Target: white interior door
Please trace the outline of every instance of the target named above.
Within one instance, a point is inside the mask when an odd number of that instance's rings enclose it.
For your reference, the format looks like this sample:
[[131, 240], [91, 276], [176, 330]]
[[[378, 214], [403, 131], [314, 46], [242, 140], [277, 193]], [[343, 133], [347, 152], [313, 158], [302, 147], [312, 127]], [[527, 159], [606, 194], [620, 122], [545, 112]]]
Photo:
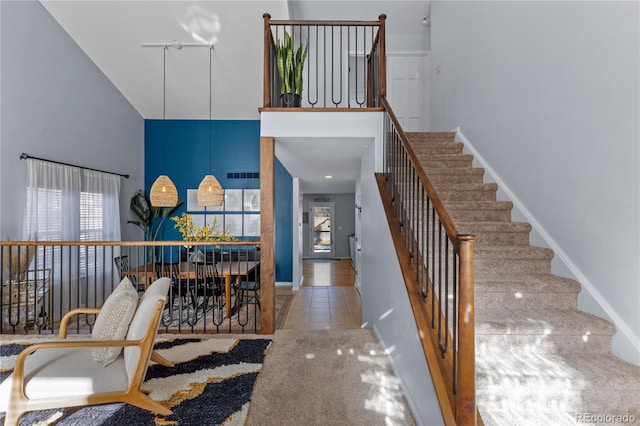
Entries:
[[414, 132], [427, 130], [426, 115], [426, 99], [428, 99], [426, 79], [426, 54], [414, 54], [410, 55], [389, 55], [387, 61], [388, 100], [404, 131]]

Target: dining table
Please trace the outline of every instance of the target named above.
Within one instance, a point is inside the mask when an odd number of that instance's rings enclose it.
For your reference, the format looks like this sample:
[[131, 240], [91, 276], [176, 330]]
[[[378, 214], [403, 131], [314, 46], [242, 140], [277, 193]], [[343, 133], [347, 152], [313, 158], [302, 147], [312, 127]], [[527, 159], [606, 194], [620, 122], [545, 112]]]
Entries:
[[[238, 283], [248, 276], [255, 268], [259, 261], [236, 260], [224, 260], [222, 261], [216, 261], [214, 265], [218, 275], [224, 277], [225, 286], [226, 318], [232, 317], [231, 294], [231, 285], [233, 278]], [[121, 276], [129, 276], [133, 275], [137, 276], [139, 282], [144, 282], [147, 288], [158, 276], [155, 263], [147, 263], [122, 272]], [[194, 279], [199, 276], [202, 277], [201, 272], [205, 264], [197, 263], [186, 261], [178, 262], [178, 278], [187, 279], [187, 278]]]

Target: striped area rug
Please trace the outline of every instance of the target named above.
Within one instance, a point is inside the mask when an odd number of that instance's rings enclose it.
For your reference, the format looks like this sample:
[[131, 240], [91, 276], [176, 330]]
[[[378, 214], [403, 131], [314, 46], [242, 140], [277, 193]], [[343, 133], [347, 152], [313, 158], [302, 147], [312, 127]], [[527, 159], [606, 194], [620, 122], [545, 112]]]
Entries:
[[[21, 420], [20, 425], [58, 425], [62, 426], [113, 425], [216, 425], [235, 426], [244, 424], [254, 383], [261, 369], [263, 360], [272, 340], [255, 336], [227, 336], [159, 335], [155, 347], [162, 356], [174, 362], [177, 366], [170, 368], [151, 362], [142, 390], [149, 393], [150, 397], [173, 411], [172, 416], [157, 415], [130, 405], [120, 403], [86, 407], [48, 410], [26, 413]], [[3, 337], [0, 346], [0, 382], [10, 375], [15, 358], [26, 345], [46, 338], [34, 336], [22, 336], [29, 341], [22, 340], [16, 335], [7, 340]], [[0, 423], [4, 421], [8, 395], [0, 395]]]

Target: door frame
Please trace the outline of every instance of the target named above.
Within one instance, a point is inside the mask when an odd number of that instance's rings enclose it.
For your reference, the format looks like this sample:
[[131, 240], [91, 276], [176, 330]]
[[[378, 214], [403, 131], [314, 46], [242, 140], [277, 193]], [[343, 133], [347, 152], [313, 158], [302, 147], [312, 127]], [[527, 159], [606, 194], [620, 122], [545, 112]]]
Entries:
[[[309, 258], [333, 258], [335, 255], [335, 228], [333, 225], [335, 221], [335, 202], [309, 202], [308, 213], [309, 211]], [[331, 243], [329, 253], [317, 253], [314, 251], [313, 208], [330, 208], [330, 233]]]

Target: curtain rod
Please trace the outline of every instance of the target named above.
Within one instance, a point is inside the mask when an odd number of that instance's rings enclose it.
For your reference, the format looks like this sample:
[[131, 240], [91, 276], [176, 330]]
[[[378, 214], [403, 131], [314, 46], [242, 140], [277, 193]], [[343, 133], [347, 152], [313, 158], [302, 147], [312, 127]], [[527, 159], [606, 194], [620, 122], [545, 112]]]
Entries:
[[117, 175], [128, 179], [130, 175], [128, 174], [123, 174], [96, 169], [67, 163], [51, 160], [31, 156], [23, 152], [19, 157], [21, 160], [30, 159], [34, 159], [52, 163], [75, 167], [83, 169], [88, 170], [96, 171], [104, 173]]

